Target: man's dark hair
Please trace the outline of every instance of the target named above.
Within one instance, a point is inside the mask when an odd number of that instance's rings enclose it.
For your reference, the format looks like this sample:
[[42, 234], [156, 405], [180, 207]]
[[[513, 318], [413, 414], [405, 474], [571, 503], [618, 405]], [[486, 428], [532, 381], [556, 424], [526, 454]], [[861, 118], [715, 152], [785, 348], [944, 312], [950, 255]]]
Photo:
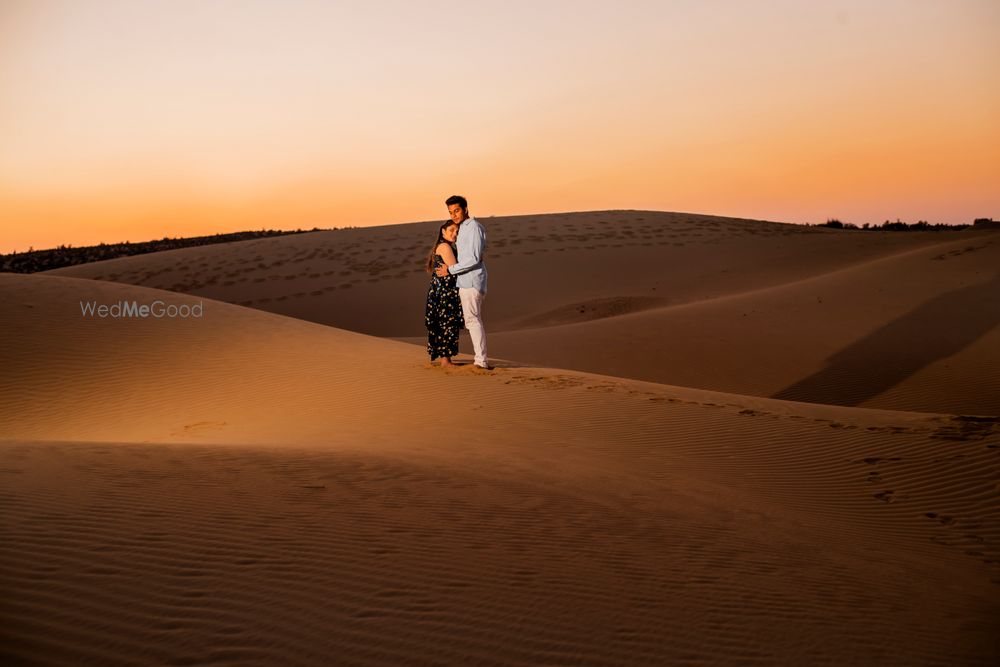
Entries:
[[450, 206], [456, 204], [460, 205], [462, 209], [468, 210], [467, 201], [463, 196], [457, 195], [451, 195], [446, 201], [446, 206]]

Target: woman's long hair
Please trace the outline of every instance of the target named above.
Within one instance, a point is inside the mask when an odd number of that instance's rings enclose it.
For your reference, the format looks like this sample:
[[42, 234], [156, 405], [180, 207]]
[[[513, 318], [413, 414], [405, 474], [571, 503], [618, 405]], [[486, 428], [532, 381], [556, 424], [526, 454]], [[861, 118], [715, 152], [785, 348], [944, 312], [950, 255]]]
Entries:
[[435, 258], [437, 247], [442, 243], [449, 243], [443, 234], [444, 230], [456, 223], [450, 220], [440, 226], [437, 235], [437, 239], [430, 251], [425, 266], [427, 273], [434, 273]]

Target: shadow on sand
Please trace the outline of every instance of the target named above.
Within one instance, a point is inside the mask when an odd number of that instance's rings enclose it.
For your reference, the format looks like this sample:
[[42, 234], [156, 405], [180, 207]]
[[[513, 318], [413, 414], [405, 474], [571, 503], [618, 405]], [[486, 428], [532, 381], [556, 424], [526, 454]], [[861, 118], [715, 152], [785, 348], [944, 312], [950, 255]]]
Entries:
[[1000, 322], [1000, 272], [987, 281], [963, 287], [938, 296], [873, 332], [830, 357], [825, 368], [774, 394], [773, 398], [786, 400], [856, 406], [895, 386], [931, 363], [959, 352], [986, 334]]

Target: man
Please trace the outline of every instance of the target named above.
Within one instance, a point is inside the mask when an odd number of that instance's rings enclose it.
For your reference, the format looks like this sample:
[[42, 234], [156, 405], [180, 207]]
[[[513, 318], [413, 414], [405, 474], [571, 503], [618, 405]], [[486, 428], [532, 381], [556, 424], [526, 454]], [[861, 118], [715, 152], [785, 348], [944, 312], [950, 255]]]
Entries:
[[444, 277], [450, 273], [457, 276], [457, 283], [465, 325], [469, 333], [473, 345], [475, 358], [474, 363], [479, 368], [490, 369], [487, 358], [486, 336], [482, 320], [482, 307], [487, 291], [487, 273], [483, 258], [486, 246], [486, 237], [485, 230], [477, 220], [468, 214], [467, 200], [463, 196], [454, 195], [445, 200], [449, 215], [458, 227], [457, 248], [457, 263], [450, 266], [441, 266], [436, 271], [438, 276]]

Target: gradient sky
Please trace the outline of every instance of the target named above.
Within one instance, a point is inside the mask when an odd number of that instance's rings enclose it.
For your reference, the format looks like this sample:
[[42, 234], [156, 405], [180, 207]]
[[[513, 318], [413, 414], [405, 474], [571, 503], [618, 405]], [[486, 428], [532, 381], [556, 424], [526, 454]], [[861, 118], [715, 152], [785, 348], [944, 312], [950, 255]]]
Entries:
[[0, 252], [252, 229], [385, 224], [446, 217], [443, 199], [454, 192], [468, 196], [472, 213], [480, 216], [598, 209], [643, 208], [800, 222], [896, 220], [965, 223], [976, 217], [1000, 217], [1000, 2], [995, 0], [573, 1], [480, 2], [215, 0], [0, 0]]

